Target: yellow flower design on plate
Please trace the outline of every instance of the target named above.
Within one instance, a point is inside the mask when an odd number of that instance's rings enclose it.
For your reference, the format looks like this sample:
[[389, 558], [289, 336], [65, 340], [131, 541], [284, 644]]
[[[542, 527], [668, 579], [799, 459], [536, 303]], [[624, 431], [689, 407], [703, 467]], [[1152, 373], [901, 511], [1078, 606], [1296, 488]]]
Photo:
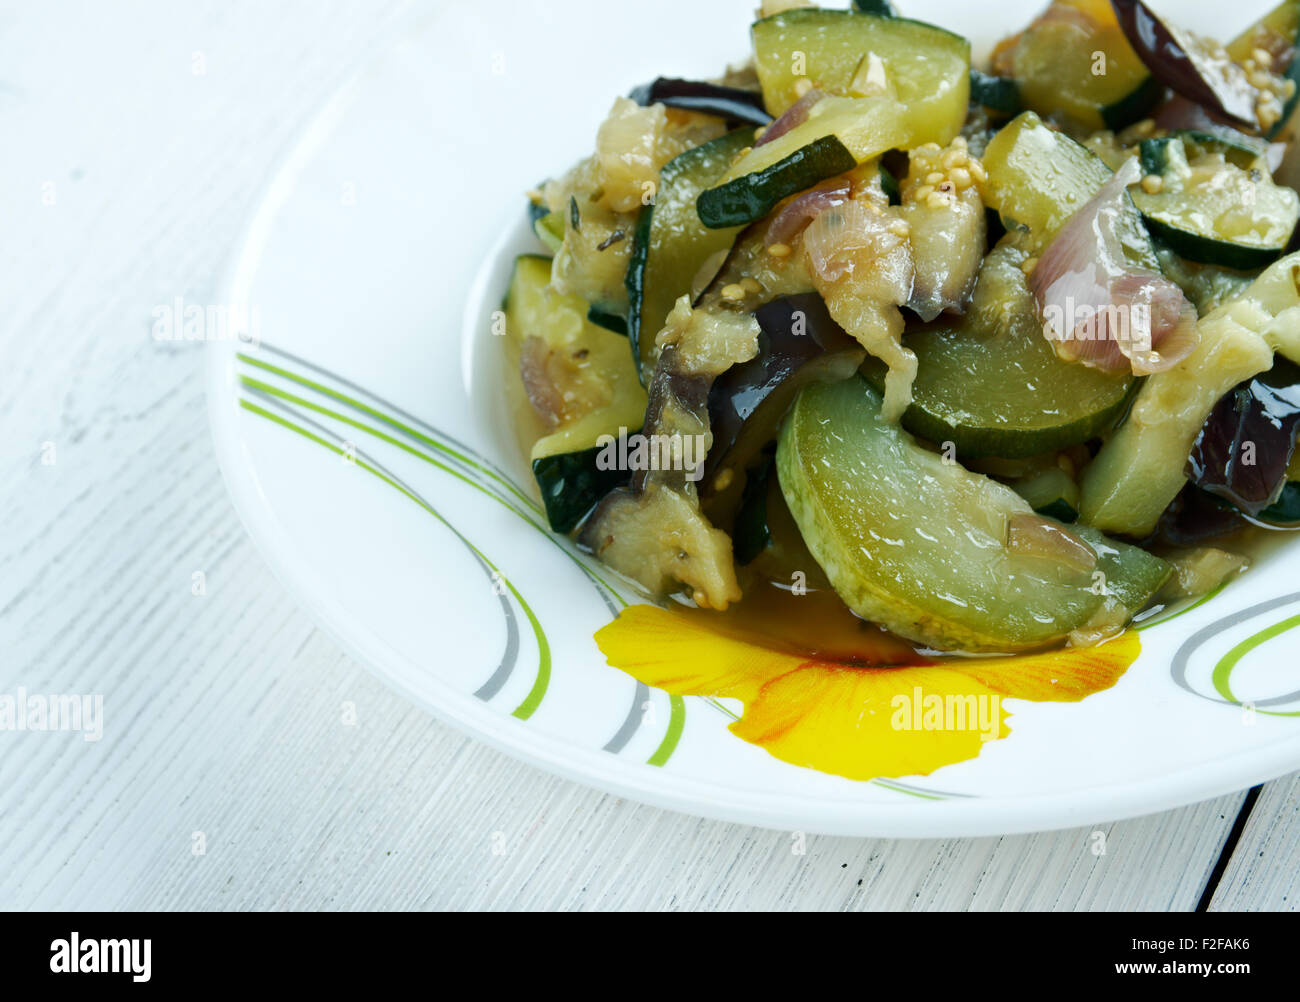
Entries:
[[1113, 686], [1141, 651], [1137, 633], [1131, 630], [1101, 646], [1008, 657], [922, 659], [899, 643], [872, 635], [871, 650], [899, 658], [890, 666], [855, 655], [848, 643], [831, 639], [827, 649], [810, 654], [787, 639], [716, 614], [692, 609], [634, 605], [594, 636], [608, 662], [643, 682], [672, 694], [738, 698], [745, 705], [743, 716], [730, 727], [737, 736], [790, 763], [859, 780], [929, 774], [940, 767], [976, 757], [985, 741], [1009, 735], [1003, 697], [1039, 701], [1072, 702]]

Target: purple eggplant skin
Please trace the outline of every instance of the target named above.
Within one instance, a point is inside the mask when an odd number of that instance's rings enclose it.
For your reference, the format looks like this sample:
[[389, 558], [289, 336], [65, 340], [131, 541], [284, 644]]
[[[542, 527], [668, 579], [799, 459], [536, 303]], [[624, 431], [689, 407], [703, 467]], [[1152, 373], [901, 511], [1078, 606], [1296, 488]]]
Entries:
[[662, 77], [636, 88], [628, 96], [642, 106], [659, 103], [682, 110], [711, 115], [725, 119], [732, 125], [743, 123], [761, 126], [770, 124], [773, 119], [766, 111], [761, 93], [704, 82]]
[[[713, 441], [707, 457], [702, 484], [706, 508], [725, 524], [739, 502], [746, 470], [777, 435], [781, 421], [799, 390], [812, 382], [849, 378], [863, 362], [866, 351], [833, 320], [820, 296], [813, 292], [776, 298], [753, 312], [760, 329], [758, 354], [749, 361], [732, 367], [715, 381], [709, 393], [708, 407]], [[725, 468], [733, 474], [723, 480], [715, 479]]]
[[1122, 30], [1139, 57], [1156, 79], [1213, 114], [1256, 133], [1260, 130], [1255, 108], [1256, 91], [1249, 84], [1243, 71], [1230, 62], [1214, 60], [1196, 50], [1185, 33], [1164, 21], [1140, 0], [1110, 0]]
[[1180, 548], [1198, 547], [1246, 529], [1249, 523], [1237, 508], [1191, 484], [1187, 484], [1162, 515], [1154, 534], [1139, 543], [1144, 547], [1169, 546]]
[[1285, 485], [1300, 428], [1300, 368], [1279, 357], [1272, 369], [1237, 386], [1216, 405], [1193, 445], [1186, 470], [1190, 483], [1207, 493], [1227, 501], [1247, 515], [1256, 516], [1278, 500]]

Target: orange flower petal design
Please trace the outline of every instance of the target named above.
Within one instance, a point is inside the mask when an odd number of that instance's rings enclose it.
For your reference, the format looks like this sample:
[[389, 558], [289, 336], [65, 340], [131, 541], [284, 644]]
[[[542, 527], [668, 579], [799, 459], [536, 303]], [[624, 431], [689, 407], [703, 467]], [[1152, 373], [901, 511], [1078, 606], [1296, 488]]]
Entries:
[[594, 636], [607, 661], [645, 683], [673, 694], [739, 698], [746, 710], [730, 730], [785, 762], [855, 779], [926, 775], [943, 766], [977, 757], [984, 743], [1010, 734], [1002, 697], [1041, 701], [1076, 701], [1113, 685], [1137, 657], [1141, 647], [1135, 630], [1097, 648], [1060, 650], [1005, 658], [947, 659], [941, 664], [887, 668], [856, 667], [776, 650], [763, 638], [713, 630], [697, 612], [642, 605], [629, 607]]

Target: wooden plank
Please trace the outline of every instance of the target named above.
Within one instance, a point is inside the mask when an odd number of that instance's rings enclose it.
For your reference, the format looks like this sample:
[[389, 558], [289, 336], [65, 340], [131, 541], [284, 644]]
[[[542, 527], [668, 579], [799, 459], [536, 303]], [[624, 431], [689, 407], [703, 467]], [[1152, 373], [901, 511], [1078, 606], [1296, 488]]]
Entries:
[[1300, 772], [1264, 786], [1244, 828], [1236, 849], [1226, 867], [1210, 904], [1212, 911], [1295, 911], [1300, 909]]

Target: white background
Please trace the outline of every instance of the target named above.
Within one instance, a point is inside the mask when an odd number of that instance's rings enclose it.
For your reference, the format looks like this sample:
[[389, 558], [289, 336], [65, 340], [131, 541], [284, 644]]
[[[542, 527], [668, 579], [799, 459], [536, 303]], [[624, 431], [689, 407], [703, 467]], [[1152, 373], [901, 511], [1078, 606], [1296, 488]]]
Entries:
[[[339, 652], [287, 598], [245, 536], [226, 498], [207, 433], [200, 346], [151, 340], [152, 309], [161, 303], [213, 301], [222, 269], [273, 168], [317, 106], [358, 66], [398, 41], [421, 6], [389, 0], [143, 0], [116, 3], [30, 2], [0, 4], [0, 692], [104, 693], [107, 736], [95, 745], [68, 734], [0, 733], [0, 908], [1018, 908], [1193, 909], [1202, 895], [1244, 799], [1240, 794], [1151, 818], [1029, 837], [913, 842], [808, 837], [802, 856], [790, 834], [703, 821], [607, 797], [517, 764], [414, 711]], [[1294, 777], [1265, 786], [1212, 897], [1214, 908], [1295, 908], [1300, 898], [1300, 782]], [[342, 703], [356, 704], [356, 726], [341, 722]], [[191, 593], [196, 571], [206, 576], [206, 595]], [[1105, 832], [1106, 855], [1094, 855], [1095, 832]]]

